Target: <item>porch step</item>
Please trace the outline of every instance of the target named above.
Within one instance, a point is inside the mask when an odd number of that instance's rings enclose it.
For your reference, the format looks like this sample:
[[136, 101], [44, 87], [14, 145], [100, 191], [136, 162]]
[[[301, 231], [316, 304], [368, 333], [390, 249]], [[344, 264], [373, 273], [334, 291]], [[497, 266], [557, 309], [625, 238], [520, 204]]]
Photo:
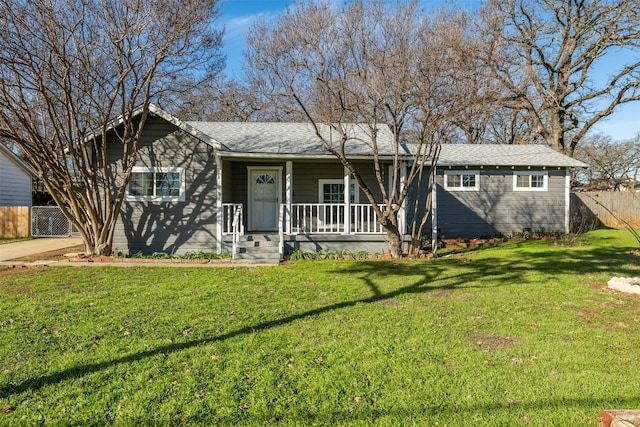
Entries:
[[238, 253], [235, 254], [234, 262], [245, 263], [272, 263], [276, 264], [280, 262], [279, 245], [279, 236], [266, 234], [254, 234], [241, 236], [238, 243]]

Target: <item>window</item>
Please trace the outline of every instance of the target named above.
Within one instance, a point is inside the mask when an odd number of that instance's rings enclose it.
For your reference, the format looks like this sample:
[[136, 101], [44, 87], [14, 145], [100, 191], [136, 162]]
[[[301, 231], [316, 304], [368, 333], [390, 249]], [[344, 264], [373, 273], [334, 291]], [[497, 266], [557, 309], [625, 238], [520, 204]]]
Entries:
[[[319, 182], [319, 203], [344, 203], [344, 180], [340, 179], [321, 179]], [[358, 203], [358, 194], [355, 183], [352, 182], [350, 186], [350, 203]]]
[[134, 167], [132, 171], [131, 178], [127, 190], [127, 200], [133, 200], [164, 201], [184, 201], [184, 168], [156, 168]]
[[259, 184], [275, 184], [275, 181], [273, 175], [269, 174], [260, 174], [256, 179], [256, 183]]
[[547, 191], [548, 185], [548, 173], [545, 171], [538, 171], [532, 172], [516, 171], [513, 176], [513, 187], [514, 191]]
[[480, 176], [478, 171], [457, 171], [449, 170], [444, 172], [444, 188], [450, 191], [479, 191], [479, 178]]

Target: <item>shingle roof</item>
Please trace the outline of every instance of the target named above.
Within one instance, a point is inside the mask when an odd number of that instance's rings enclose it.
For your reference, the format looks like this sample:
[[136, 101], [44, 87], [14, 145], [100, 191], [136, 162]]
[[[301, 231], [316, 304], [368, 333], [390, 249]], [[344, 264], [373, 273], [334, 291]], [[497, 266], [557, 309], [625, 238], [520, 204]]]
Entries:
[[[329, 154], [324, 148], [313, 127], [310, 123], [295, 123], [281, 122], [277, 123], [259, 122], [193, 122], [189, 121], [187, 125], [207, 135], [219, 143], [223, 152], [254, 154], [313, 156]], [[371, 138], [368, 134], [368, 125], [346, 124], [346, 128], [350, 138], [346, 144], [346, 154], [354, 156], [372, 156]], [[393, 136], [389, 128], [385, 125], [378, 125], [377, 132], [378, 151], [380, 155], [385, 156], [393, 155], [395, 146]], [[331, 130], [328, 125], [319, 125], [321, 133], [337, 147], [339, 135], [335, 130]]]
[[[203, 141], [227, 153], [295, 156], [297, 157], [330, 155], [324, 148], [310, 123], [270, 122], [199, 122], [195, 121], [183, 122], [151, 103], [149, 112], [163, 118]], [[442, 146], [437, 166], [503, 166], [568, 167], [586, 168], [588, 165], [542, 145], [466, 144], [447, 144]], [[368, 125], [346, 124], [351, 139], [347, 144], [347, 154], [353, 156], [372, 156], [371, 139], [367, 133]], [[393, 156], [395, 151], [395, 142], [389, 127], [385, 125], [378, 125], [377, 132], [378, 151], [381, 156]], [[322, 133], [337, 144], [339, 137], [335, 131], [331, 132], [328, 125], [319, 125]], [[404, 151], [401, 155], [408, 155]]]
[[438, 161], [438, 166], [512, 166], [557, 167], [577, 167], [582, 168], [589, 166], [564, 154], [559, 153], [544, 145], [531, 145], [477, 144], [447, 144], [442, 146]]

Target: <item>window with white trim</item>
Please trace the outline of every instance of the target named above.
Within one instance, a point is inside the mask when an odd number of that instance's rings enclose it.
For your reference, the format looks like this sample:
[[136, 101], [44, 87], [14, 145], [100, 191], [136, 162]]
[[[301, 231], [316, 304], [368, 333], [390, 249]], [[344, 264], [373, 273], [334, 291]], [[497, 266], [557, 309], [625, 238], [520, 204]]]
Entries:
[[[344, 179], [319, 179], [319, 203], [344, 203]], [[358, 191], [356, 191], [356, 185], [353, 181], [350, 186], [350, 203], [358, 203], [359, 198]]]
[[479, 171], [472, 171], [466, 170], [462, 171], [450, 170], [446, 170], [444, 173], [444, 189], [451, 191], [479, 191], [479, 186], [480, 176]]
[[513, 174], [513, 191], [548, 191], [548, 175], [547, 171], [515, 171]]
[[130, 181], [127, 187], [127, 200], [150, 201], [184, 201], [185, 197], [184, 168], [161, 168], [133, 167]]

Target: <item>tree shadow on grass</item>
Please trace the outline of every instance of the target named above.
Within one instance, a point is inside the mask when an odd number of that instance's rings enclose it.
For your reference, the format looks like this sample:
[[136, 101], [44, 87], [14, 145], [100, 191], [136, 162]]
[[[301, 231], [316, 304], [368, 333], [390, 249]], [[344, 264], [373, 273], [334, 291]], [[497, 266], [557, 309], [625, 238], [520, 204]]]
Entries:
[[[0, 387], [0, 398], [4, 398], [30, 390], [35, 391], [46, 386], [77, 378], [122, 364], [126, 364], [161, 354], [173, 353], [203, 345], [228, 340], [239, 336], [252, 334], [295, 322], [295, 321], [358, 305], [364, 303], [373, 303], [405, 294], [412, 294], [454, 288], [457, 284], [446, 284], [439, 286], [432, 284], [445, 268], [441, 267], [430, 267], [420, 264], [405, 264], [400, 272], [396, 263], [363, 261], [353, 264], [353, 273], [365, 271], [372, 275], [377, 275], [381, 281], [393, 275], [403, 274], [412, 275], [420, 275], [420, 279], [411, 284], [385, 293], [381, 292], [377, 282], [370, 278], [362, 278], [372, 291], [372, 295], [365, 298], [339, 302], [334, 304], [318, 307], [296, 314], [243, 327], [217, 336], [184, 342], [168, 344], [108, 361], [77, 366], [47, 375], [28, 379], [18, 384], [10, 384]], [[351, 274], [352, 268], [346, 271], [342, 269], [341, 273]]]
[[[569, 246], [563, 247], [561, 243], [551, 242], [547, 243], [547, 248], [542, 247], [533, 253], [528, 254], [521, 261], [531, 264], [529, 268], [551, 274], [587, 274], [608, 272], [612, 275], [626, 275], [630, 276], [640, 274], [640, 257], [631, 253], [632, 247], [619, 247], [614, 240], [609, 244], [603, 245], [609, 238], [602, 238], [600, 244], [595, 247], [573, 247]], [[564, 250], [558, 252], [559, 248]]]
[[[553, 240], [512, 242], [507, 245], [512, 245], [509, 249], [518, 255], [517, 259], [512, 256], [504, 258], [499, 255], [489, 258], [482, 258], [474, 262], [484, 266], [479, 268], [485, 268], [492, 266], [493, 273], [503, 274], [508, 276], [518, 272], [535, 271], [553, 275], [570, 274], [588, 274], [609, 272], [614, 275], [636, 276], [640, 274], [640, 256], [631, 253], [636, 248], [632, 246], [621, 247], [618, 239], [607, 237], [599, 237], [597, 247], [577, 241]], [[451, 253], [448, 257], [460, 259], [472, 258], [474, 254], [489, 254], [495, 247], [480, 247]]]
[[[558, 256], [558, 249], [546, 250], [542, 247], [535, 252], [525, 253], [518, 259], [485, 258], [471, 261], [461, 258], [445, 262], [374, 262], [366, 261], [350, 263], [347, 268], [337, 269], [331, 273], [355, 275], [371, 290], [371, 296], [314, 308], [300, 313], [243, 327], [224, 334], [202, 339], [164, 345], [151, 350], [136, 353], [109, 361], [78, 366], [47, 375], [29, 379], [21, 383], [6, 385], [0, 388], [0, 399], [29, 390], [35, 391], [45, 386], [77, 378], [118, 365], [132, 362], [162, 354], [172, 353], [249, 334], [267, 330], [303, 319], [365, 303], [374, 303], [404, 295], [425, 293], [436, 291], [475, 288], [486, 288], [519, 284], [525, 280], [524, 275], [532, 270], [543, 272], [551, 278], [556, 274], [579, 274], [602, 271], [614, 271], [618, 274], [639, 274], [640, 268], [634, 261], [639, 257], [624, 253], [617, 247], [602, 247], [565, 251]], [[382, 291], [390, 278], [416, 277], [412, 283], [387, 292]]]
[[[529, 400], [510, 403], [506, 402], [477, 403], [471, 402], [464, 403], [452, 400], [446, 403], [428, 404], [429, 398], [422, 401], [417, 398], [415, 407], [404, 407], [400, 409], [377, 409], [373, 406], [358, 408], [358, 412], [347, 410], [338, 410], [330, 412], [310, 411], [303, 415], [283, 416], [281, 421], [295, 425], [333, 425], [352, 424], [356, 420], [375, 424], [376, 420], [381, 419], [387, 421], [410, 420], [408, 424], [424, 423], [426, 426], [429, 418], [440, 419], [440, 423], [446, 425], [447, 418], [467, 418], [467, 425], [513, 425], [565, 425], [566, 421], [562, 418], [568, 416], [568, 407], [581, 414], [581, 426], [587, 418], [598, 419], [600, 410], [615, 407], [633, 408], [637, 406], [639, 395], [607, 399], [594, 397], [572, 398], [538, 396]], [[555, 408], [558, 415], [545, 419], [536, 416], [530, 419], [520, 418], [522, 413], [550, 410]], [[221, 422], [231, 424], [238, 420], [230, 418]], [[509, 424], [505, 424], [505, 418], [510, 419]], [[593, 422], [586, 425], [595, 425]], [[594, 406], [598, 409], [593, 411]]]

